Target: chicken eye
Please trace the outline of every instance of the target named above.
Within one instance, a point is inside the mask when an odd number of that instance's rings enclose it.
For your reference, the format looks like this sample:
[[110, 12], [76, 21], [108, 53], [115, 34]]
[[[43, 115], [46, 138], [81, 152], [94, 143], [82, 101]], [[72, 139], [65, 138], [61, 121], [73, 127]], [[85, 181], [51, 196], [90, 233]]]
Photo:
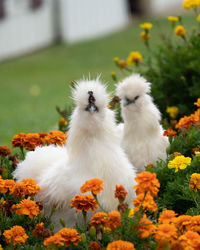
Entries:
[[136, 96], [134, 99], [135, 102], [139, 97], [140, 96]]

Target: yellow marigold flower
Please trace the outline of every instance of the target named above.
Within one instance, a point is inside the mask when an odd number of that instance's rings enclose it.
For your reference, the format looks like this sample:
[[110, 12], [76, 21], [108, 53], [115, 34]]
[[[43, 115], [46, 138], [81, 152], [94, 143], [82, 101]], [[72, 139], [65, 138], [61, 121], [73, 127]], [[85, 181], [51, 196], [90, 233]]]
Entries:
[[76, 195], [75, 198], [74, 197], [71, 201], [70, 207], [72, 208], [74, 207], [76, 208], [76, 212], [81, 211], [83, 211], [88, 212], [90, 208], [93, 212], [94, 212], [97, 207], [97, 202], [93, 197], [93, 196], [89, 194], [90, 195]]
[[127, 60], [128, 65], [136, 65], [142, 62], [142, 56], [139, 52], [135, 51], [134, 51], [130, 52], [130, 53]]
[[197, 17], [197, 21], [200, 22], [200, 13]]
[[114, 57], [113, 60], [115, 63], [119, 63], [119, 58], [118, 57]]
[[200, 156], [200, 151], [195, 151], [194, 154], [195, 152], [195, 156]]
[[97, 213], [90, 218], [90, 222], [89, 224], [90, 226], [99, 227], [97, 226], [101, 225], [105, 226], [106, 223], [108, 218], [108, 214], [103, 212], [99, 212]]
[[169, 113], [170, 117], [173, 119], [175, 119], [177, 117], [179, 110], [179, 108], [175, 106], [170, 106], [172, 107], [167, 107], [166, 112]]
[[135, 250], [134, 244], [130, 242], [126, 241], [118, 240], [119, 241], [114, 241], [108, 244], [106, 250]]
[[135, 213], [135, 209], [130, 209], [128, 215], [129, 218], [132, 218], [133, 217]]
[[103, 190], [103, 185], [104, 187], [103, 181], [97, 178], [93, 178], [93, 179], [86, 181], [85, 184], [82, 185], [80, 189], [82, 193], [84, 193], [90, 191], [95, 195], [98, 195], [96, 194], [100, 193], [101, 190]]
[[139, 222], [137, 229], [140, 232], [139, 237], [142, 238], [146, 238], [152, 235], [153, 234], [156, 227], [155, 226], [151, 220], [147, 219], [145, 214], [144, 213], [143, 218], [140, 219]]
[[147, 23], [140, 24], [140, 28], [142, 28], [146, 30], [150, 30], [152, 27], [152, 23], [145, 22]]
[[177, 227], [180, 232], [181, 230], [181, 232], [189, 229], [191, 224], [191, 220], [192, 216], [186, 215], [181, 215], [179, 216], [174, 218], [173, 222], [176, 227]]
[[0, 250], [3, 250], [1, 243], [0, 245]]
[[151, 37], [152, 36], [148, 33], [144, 31], [142, 33], [141, 31], [140, 38], [145, 41], [150, 39]]
[[179, 242], [183, 245], [184, 249], [200, 249], [200, 235], [196, 232], [190, 231], [185, 232], [183, 235], [182, 234], [179, 238]]
[[56, 233], [61, 236], [65, 244], [63, 245], [67, 247], [72, 243], [75, 245], [78, 245], [79, 241], [80, 243], [81, 238], [76, 229], [64, 228], [61, 229], [61, 230]]
[[5, 238], [7, 243], [10, 243], [12, 239], [12, 241], [14, 246], [19, 243], [25, 243], [27, 241], [28, 237], [28, 236], [25, 231], [23, 227], [19, 226], [15, 226], [13, 227], [9, 230], [5, 230], [3, 234]]
[[57, 233], [55, 234], [54, 235], [49, 237], [44, 240], [43, 244], [44, 246], [53, 245], [59, 245], [64, 246], [63, 239], [61, 235]]
[[32, 232], [34, 234], [35, 234], [36, 237], [39, 238], [39, 236], [42, 236], [44, 232], [44, 223], [42, 222], [43, 223], [39, 223], [37, 224]]
[[153, 196], [153, 197], [156, 196], [159, 190], [160, 184], [157, 178], [156, 177], [156, 173], [151, 173], [147, 171], [142, 171], [144, 172], [139, 173], [135, 179], [138, 184], [138, 185], [133, 186], [133, 189], [136, 189], [136, 193], [138, 196], [138, 194], [147, 192]]
[[191, 8], [196, 9], [199, 5], [200, 7], [200, 1], [198, 0], [185, 0], [183, 3], [183, 7], [188, 10]]
[[180, 19], [178, 17], [170, 16], [169, 15], [168, 20], [172, 22], [176, 22]]
[[175, 28], [174, 32], [176, 36], [180, 36], [184, 37], [186, 33], [186, 29], [181, 25], [179, 25]]
[[176, 239], [177, 239], [178, 235], [177, 236], [177, 231], [176, 227], [172, 224], [161, 224], [159, 225], [158, 226], [156, 232], [154, 236], [155, 241], [159, 243], [159, 245], [164, 246], [162, 245], [166, 245], [166, 244], [171, 242]]
[[120, 212], [116, 211], [112, 211], [108, 214], [108, 218], [106, 222], [106, 226], [104, 227], [111, 229], [112, 231], [116, 229], [117, 227], [121, 226], [121, 216]]
[[[195, 106], [200, 107], [200, 99], [199, 97], [195, 103], [194, 101], [194, 105], [197, 105]], [[199, 16], [200, 16], [200, 15], [199, 14]]]
[[193, 173], [190, 178], [190, 188], [194, 190], [196, 193], [199, 189], [200, 191], [200, 174], [197, 173]]
[[[157, 211], [157, 205], [154, 200], [152, 196], [148, 193], [145, 195], [146, 194], [143, 193], [139, 194], [133, 201], [133, 203], [135, 207], [134, 211], [137, 207], [139, 209], [140, 206], [142, 206], [144, 210], [153, 211]], [[144, 198], [144, 194], [145, 196]]]
[[20, 203], [16, 205], [16, 213], [20, 215], [28, 215], [31, 219], [36, 215], [38, 215], [40, 211], [39, 208], [35, 202], [29, 199], [25, 199], [20, 202]]
[[158, 220], [160, 224], [167, 224], [173, 222], [174, 219], [177, 214], [172, 210], [164, 210], [160, 215]]
[[62, 116], [59, 120], [59, 125], [62, 126], [66, 126], [68, 123]]
[[118, 198], [120, 202], [121, 201], [124, 201], [126, 199], [126, 195], [128, 194], [123, 186], [121, 184], [120, 186], [116, 185], [115, 194], [115, 198]]
[[31, 179], [24, 179], [20, 182], [24, 185], [24, 192], [27, 193], [25, 194], [29, 196], [33, 196], [35, 195], [40, 191], [40, 187], [36, 184], [36, 181], [30, 178]]
[[191, 160], [191, 158], [190, 157], [186, 157], [182, 155], [180, 156], [178, 156], [173, 159], [174, 160], [169, 161], [168, 166], [169, 169], [175, 168], [175, 172], [178, 172], [179, 168], [181, 170], [185, 169], [189, 164], [190, 166]]

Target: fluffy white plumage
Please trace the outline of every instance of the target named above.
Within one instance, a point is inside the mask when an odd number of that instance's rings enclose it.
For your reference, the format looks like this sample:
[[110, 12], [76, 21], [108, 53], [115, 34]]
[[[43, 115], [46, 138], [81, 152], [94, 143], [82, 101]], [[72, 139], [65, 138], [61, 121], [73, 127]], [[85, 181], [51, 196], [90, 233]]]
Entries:
[[138, 74], [133, 74], [126, 78], [118, 84], [117, 89], [117, 94], [121, 100], [121, 108], [124, 124], [120, 124], [118, 128], [119, 132], [121, 132], [121, 144], [133, 165], [134, 165], [138, 172], [144, 171], [144, 167], [149, 163], [155, 164], [157, 160], [162, 159], [166, 159], [166, 149], [169, 144], [168, 138], [165, 136], [163, 136], [163, 129], [160, 123], [161, 117], [160, 113], [158, 109], [154, 103], [152, 97], [149, 95], [150, 91], [150, 83], [144, 78]]
[[38, 148], [33, 152], [28, 153], [24, 161], [20, 163], [14, 173], [14, 177], [18, 180], [25, 178], [35, 178], [41, 189], [36, 198], [44, 202], [45, 212], [49, 213], [52, 206], [56, 206], [56, 210], [52, 219], [55, 223], [55, 229], [58, 230], [60, 226], [59, 221], [60, 217], [64, 218], [68, 227], [72, 227], [78, 219], [77, 214], [74, 209], [69, 209], [70, 201], [75, 195], [80, 194], [80, 188], [85, 181], [94, 178], [98, 178], [104, 181], [104, 189], [98, 196], [101, 205], [106, 211], [117, 210], [118, 201], [114, 196], [114, 192], [116, 184], [123, 185], [128, 192], [126, 201], [131, 205], [132, 201], [135, 197], [135, 193], [132, 187], [135, 183], [134, 179], [136, 176], [135, 171], [124, 152], [120, 146], [115, 123], [115, 117], [113, 112], [107, 108], [108, 100], [108, 95], [105, 87], [98, 79], [91, 81], [79, 81], [76, 86], [73, 92], [73, 96], [76, 106], [72, 114], [68, 133], [67, 148], [53, 146]]

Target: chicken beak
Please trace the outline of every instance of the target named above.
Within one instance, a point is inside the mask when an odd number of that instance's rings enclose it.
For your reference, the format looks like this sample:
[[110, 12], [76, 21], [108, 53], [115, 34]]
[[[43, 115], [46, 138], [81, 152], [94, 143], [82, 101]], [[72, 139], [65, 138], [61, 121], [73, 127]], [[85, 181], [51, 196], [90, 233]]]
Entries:
[[94, 105], [90, 105], [90, 108], [89, 106], [88, 111], [91, 113], [95, 113], [93, 112], [97, 111], [97, 107]]
[[124, 99], [123, 102], [123, 106], [127, 106], [129, 103], [130, 102], [126, 99]]

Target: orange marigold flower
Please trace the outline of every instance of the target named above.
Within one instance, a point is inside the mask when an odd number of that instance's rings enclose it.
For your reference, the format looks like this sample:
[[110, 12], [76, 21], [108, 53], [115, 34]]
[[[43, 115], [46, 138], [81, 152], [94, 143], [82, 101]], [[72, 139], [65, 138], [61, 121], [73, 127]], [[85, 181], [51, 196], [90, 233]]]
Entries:
[[152, 36], [148, 33], [144, 31], [142, 33], [141, 31], [140, 38], [145, 41], [146, 41], [150, 39], [151, 37]]
[[11, 179], [6, 179], [4, 183], [4, 189], [6, 190], [7, 189], [6, 193], [8, 191], [12, 192], [11, 191], [15, 185], [15, 181]]
[[190, 223], [191, 221], [189, 228], [189, 230], [194, 231], [199, 233], [200, 231], [200, 215], [197, 215], [192, 217]]
[[4, 157], [10, 154], [11, 154], [11, 150], [9, 148], [9, 146], [8, 148], [5, 144], [5, 146], [0, 146], [0, 156]]
[[174, 137], [178, 136], [177, 135], [177, 132], [175, 130], [171, 129], [168, 129], [164, 131], [163, 136]]
[[176, 227], [172, 224], [162, 224], [158, 225], [158, 227], [154, 236], [156, 242], [157, 241], [160, 245], [164, 245], [171, 242], [176, 239], [177, 239], [178, 235], [177, 236], [177, 231]]
[[108, 250], [135, 250], [134, 244], [130, 242], [126, 241], [118, 240], [119, 241], [114, 241], [108, 244], [107, 248], [105, 249]]
[[70, 246], [71, 243], [75, 244], [73, 245], [78, 245], [79, 241], [80, 243], [81, 238], [77, 231], [78, 230], [67, 228], [63, 228], [56, 234], [59, 234], [62, 238], [65, 244], [63, 244], [67, 247]]
[[190, 188], [194, 190], [196, 193], [199, 189], [200, 191], [200, 174], [197, 173], [193, 173], [190, 178]]
[[173, 222], [174, 224], [179, 230], [180, 231], [188, 230], [190, 227], [191, 223], [191, 219], [192, 217], [188, 215], [181, 215], [177, 217], [175, 217]]
[[126, 199], [126, 195], [128, 194], [123, 186], [121, 184], [120, 186], [116, 185], [115, 194], [115, 198], [118, 198], [120, 202], [121, 201], [124, 201]]
[[136, 193], [137, 195], [141, 193], [149, 192], [153, 197], [156, 196], [159, 190], [160, 184], [157, 178], [156, 177], [156, 173], [151, 173], [147, 171], [145, 171], [140, 173], [139, 173], [135, 179], [138, 184], [138, 185], [133, 186], [133, 189], [136, 189]]
[[90, 241], [89, 247], [88, 245], [89, 250], [100, 250], [103, 248], [95, 241], [91, 242]]
[[44, 231], [44, 223], [43, 222], [38, 224], [37, 224], [32, 232], [34, 234], [35, 234], [36, 237], [39, 238], [39, 236], [43, 235]]
[[145, 214], [142, 216], [144, 217], [139, 220], [139, 226], [138, 224], [137, 231], [138, 229], [140, 233], [139, 236], [141, 238], [146, 238], [152, 235], [156, 227], [155, 226], [151, 220], [147, 219]]
[[56, 144], [60, 146], [63, 146], [61, 145], [65, 144], [67, 138], [67, 134], [61, 131], [50, 131], [50, 134], [49, 132], [48, 136], [45, 137], [47, 145], [52, 144]]
[[106, 223], [108, 218], [108, 214], [103, 212], [99, 212], [97, 213], [90, 218], [90, 222], [89, 225], [92, 226], [96, 227], [100, 225], [103, 225], [103, 227]]
[[75, 198], [74, 197], [71, 201], [70, 207], [72, 208], [75, 207], [76, 209], [76, 211], [83, 211], [88, 212], [90, 208], [93, 212], [94, 212], [97, 207], [97, 202], [93, 197], [93, 196], [89, 194], [90, 195], [76, 195]]
[[34, 196], [35, 195], [40, 191], [40, 187], [36, 184], [36, 181], [30, 178], [31, 179], [24, 179], [20, 182], [24, 185], [24, 188], [26, 195], [30, 196]]
[[23, 227], [19, 226], [15, 226], [13, 227], [9, 230], [5, 230], [3, 234], [5, 238], [7, 243], [11, 243], [11, 239], [12, 241], [14, 246], [19, 243], [25, 243], [28, 238], [28, 236], [25, 231]]
[[3, 177], [0, 176], [0, 191], [1, 193], [5, 193], [9, 190], [6, 188], [5, 187], [5, 180], [1, 178]]
[[179, 237], [179, 240], [184, 247], [186, 247], [183, 249], [187, 249], [190, 250], [188, 249], [196, 250], [200, 249], [200, 235], [197, 233], [192, 231], [188, 231], [184, 233], [184, 234]]
[[56, 244], [63, 246], [64, 246], [63, 239], [61, 235], [57, 233], [55, 234], [54, 235], [49, 237], [44, 240], [43, 244], [44, 246], [53, 245], [58, 245]]
[[29, 199], [23, 199], [20, 203], [16, 205], [16, 213], [20, 215], [28, 215], [31, 219], [36, 215], [38, 215], [40, 211], [39, 208], [35, 202]]
[[34, 150], [35, 148], [35, 147], [43, 145], [42, 141], [39, 134], [37, 133], [28, 133], [25, 138], [24, 141], [24, 147], [28, 150]]
[[82, 185], [80, 189], [82, 193], [84, 193], [90, 191], [95, 195], [98, 195], [96, 194], [100, 193], [101, 190], [103, 190], [103, 185], [104, 187], [103, 181], [97, 178], [93, 178], [93, 179], [86, 181], [85, 184]]
[[194, 104], [195, 105], [197, 105], [195, 106], [200, 107], [200, 98], [198, 98], [196, 103], [195, 101]]
[[199, 117], [196, 115], [192, 114], [189, 116], [185, 116], [179, 120], [180, 121], [176, 124], [176, 128], [179, 129], [185, 128], [188, 129], [197, 122], [199, 121]]
[[11, 194], [16, 197], [18, 197], [18, 198], [23, 196], [24, 194], [25, 196], [25, 192], [24, 185], [21, 183], [16, 182], [14, 186], [10, 189], [10, 194]]
[[108, 214], [108, 218], [106, 223], [106, 227], [112, 230], [112, 231], [116, 229], [117, 227], [121, 226], [121, 216], [120, 212], [116, 211], [112, 211]]
[[148, 193], [146, 195], [143, 193], [139, 194], [133, 201], [133, 205], [134, 203], [135, 208], [140, 208], [138, 207], [142, 206], [144, 210], [153, 211], [157, 211], [157, 205], [154, 200], [152, 196]]
[[167, 224], [171, 222], [173, 222], [174, 219], [177, 214], [172, 210], [164, 210], [160, 215], [158, 220], [159, 222], [159, 223], [163, 224]]
[[39, 135], [43, 145], [47, 144], [46, 138], [48, 135], [48, 133], [44, 132], [40, 132]]
[[119, 66], [122, 70], [123, 69], [127, 67], [127, 62], [124, 60], [120, 60], [119, 62]]
[[23, 147], [24, 146], [24, 142], [26, 137], [26, 134], [24, 133], [20, 133], [15, 135], [14, 136], [11, 142], [11, 143], [13, 147]]

